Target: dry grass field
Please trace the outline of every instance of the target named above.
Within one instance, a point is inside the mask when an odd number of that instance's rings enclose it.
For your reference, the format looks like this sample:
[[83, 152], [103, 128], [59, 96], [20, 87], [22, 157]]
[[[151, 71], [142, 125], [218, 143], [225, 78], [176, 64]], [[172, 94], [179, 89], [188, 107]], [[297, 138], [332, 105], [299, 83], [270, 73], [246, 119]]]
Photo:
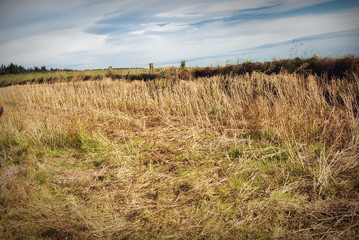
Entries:
[[236, 76], [217, 76], [186, 81], [173, 81], [169, 79], [158, 79], [149, 82], [105, 79], [96, 81], [22, 85], [0, 88], [0, 96], [6, 108], [0, 127], [0, 157], [3, 165], [0, 171], [0, 239], [355, 239], [359, 233], [359, 79], [328, 79], [311, 75], [306, 77], [294, 74], [267, 75], [255, 73]]

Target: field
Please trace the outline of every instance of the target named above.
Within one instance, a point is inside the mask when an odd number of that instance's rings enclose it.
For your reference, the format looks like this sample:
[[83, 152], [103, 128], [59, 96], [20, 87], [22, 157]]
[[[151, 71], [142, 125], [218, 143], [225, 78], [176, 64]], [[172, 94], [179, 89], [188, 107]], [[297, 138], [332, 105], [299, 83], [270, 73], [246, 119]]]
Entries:
[[148, 73], [149, 69], [137, 68], [130, 69], [124, 68], [122, 69], [114, 69], [110, 72], [107, 70], [100, 69], [98, 70], [71, 71], [58, 71], [39, 73], [30, 73], [18, 74], [0, 75], [0, 86], [21, 85], [31, 83], [42, 83], [46, 82], [50, 83], [57, 82], [63, 82], [84, 80], [97, 79], [102, 79], [110, 74], [115, 75], [125, 76], [129, 74], [134, 75], [139, 75]]
[[0, 156], [2, 163], [0, 174], [0, 239], [277, 239], [355, 239], [359, 234], [359, 77], [329, 79], [325, 76], [305, 75], [283, 73], [270, 75], [253, 72], [249, 74], [205, 77], [187, 81], [165, 78], [152, 81], [131, 81], [104, 77], [98, 80], [19, 85], [0, 88], [0, 95], [5, 107], [0, 127]]

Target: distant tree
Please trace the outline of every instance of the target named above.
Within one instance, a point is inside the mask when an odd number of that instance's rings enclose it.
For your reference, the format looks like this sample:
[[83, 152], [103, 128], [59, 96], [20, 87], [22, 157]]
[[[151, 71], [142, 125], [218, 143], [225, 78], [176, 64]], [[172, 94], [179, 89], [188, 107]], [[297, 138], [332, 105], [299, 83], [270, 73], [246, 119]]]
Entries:
[[5, 74], [6, 66], [3, 64], [1, 64], [0, 73], [1, 75]]
[[181, 67], [182, 69], [186, 68], [186, 64], [185, 60], [182, 60], [181, 63]]
[[16, 68], [17, 66], [15, 64], [11, 63], [10, 64], [8, 67], [8, 73], [12, 74], [16, 74], [17, 73]]
[[26, 73], [27, 70], [22, 66], [19, 65], [17, 68], [18, 73]]
[[[23, 73], [40, 72], [47, 72], [49, 71], [46, 67], [45, 65], [41, 66], [40, 68], [35, 66], [34, 68], [27, 68], [27, 69], [20, 65], [14, 64], [15, 63], [11, 63], [7, 66], [1, 63], [0, 70], [0, 75], [9, 74], [19, 74]], [[61, 71], [61, 69], [55, 69], [51, 68], [51, 71]], [[65, 70], [70, 71], [72, 71], [73, 70], [67, 69]]]

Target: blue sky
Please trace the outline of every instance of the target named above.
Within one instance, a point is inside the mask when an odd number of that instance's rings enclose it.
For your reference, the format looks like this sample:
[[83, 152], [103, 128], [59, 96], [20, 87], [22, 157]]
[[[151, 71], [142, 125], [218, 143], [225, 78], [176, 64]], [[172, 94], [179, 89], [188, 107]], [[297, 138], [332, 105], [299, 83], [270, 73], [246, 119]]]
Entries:
[[7, 64], [11, 62], [28, 67], [45, 65], [50, 68], [92, 69], [112, 67], [147, 67], [149, 62], [154, 62], [155, 66], [177, 65], [184, 59], [189, 66], [205, 66], [240, 62], [248, 60], [257, 61], [273, 60], [273, 58], [308, 57], [314, 55], [336, 57], [351, 54], [359, 54], [359, 1], [337, 0], [228, 0], [221, 1], [205, 0], [151, 0], [147, 1], [83, 0], [0, 0], [0, 63]]

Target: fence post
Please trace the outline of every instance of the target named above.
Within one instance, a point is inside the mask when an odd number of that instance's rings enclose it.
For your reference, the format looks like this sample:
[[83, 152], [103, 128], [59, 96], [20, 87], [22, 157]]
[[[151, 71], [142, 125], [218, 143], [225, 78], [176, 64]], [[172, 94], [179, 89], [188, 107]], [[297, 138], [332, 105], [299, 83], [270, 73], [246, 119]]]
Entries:
[[149, 63], [149, 67], [150, 73], [153, 73], [154, 69], [153, 63]]

